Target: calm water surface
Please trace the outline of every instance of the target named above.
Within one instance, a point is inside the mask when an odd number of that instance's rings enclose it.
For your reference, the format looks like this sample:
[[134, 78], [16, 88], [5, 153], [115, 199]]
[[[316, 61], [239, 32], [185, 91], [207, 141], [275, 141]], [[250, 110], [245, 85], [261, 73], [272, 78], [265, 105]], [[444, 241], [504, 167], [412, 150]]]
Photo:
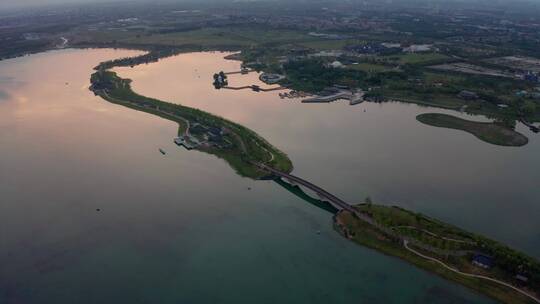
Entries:
[[[121, 75], [134, 80], [134, 89], [142, 94], [199, 108], [225, 117], [252, 128], [289, 155], [295, 166], [295, 173], [318, 184], [351, 202], [361, 201], [368, 195], [380, 203], [395, 204], [425, 213], [476, 232], [482, 233], [521, 249], [540, 259], [540, 136], [519, 125], [518, 130], [530, 138], [528, 146], [518, 148], [494, 146], [479, 140], [467, 133], [422, 125], [414, 119], [418, 114], [433, 112], [446, 113], [474, 120], [486, 120], [479, 117], [459, 115], [455, 112], [400, 103], [348, 105], [345, 101], [328, 104], [302, 104], [298, 101], [281, 100], [276, 92], [258, 93], [248, 91], [212, 90], [207, 86], [214, 73], [220, 70], [230, 71], [239, 70], [239, 62], [224, 60], [222, 54], [214, 53], [184, 54], [152, 65], [118, 69]], [[232, 86], [258, 83], [257, 74], [231, 77], [229, 81]]]
[[[172, 142], [178, 127], [172, 122], [105, 102], [88, 91], [90, 70], [100, 61], [138, 53], [129, 51], [95, 50], [63, 50], [0, 62], [0, 303], [440, 303], [492, 303], [483, 297], [392, 258], [351, 243], [333, 232], [329, 214], [298, 199], [274, 183], [240, 178], [222, 161], [210, 155], [178, 149]], [[415, 115], [432, 110], [404, 104], [364, 104], [352, 107], [342, 103], [310, 105], [280, 100], [276, 93], [256, 93], [248, 91], [215, 91], [210, 83], [213, 72], [239, 69], [239, 62], [222, 60], [223, 53], [183, 54], [151, 65], [119, 70], [122, 76], [134, 79], [134, 87], [139, 93], [204, 109], [248, 126], [290, 155], [295, 165], [295, 173], [317, 183], [349, 201], [357, 202], [369, 195], [377, 201], [398, 204], [486, 234], [540, 257], [539, 191], [538, 140], [532, 136], [530, 145], [518, 149], [500, 148], [480, 142], [467, 134], [424, 126], [414, 120]], [[233, 76], [230, 83], [249, 84], [257, 82], [257, 75]], [[166, 156], [159, 154], [159, 147], [168, 152]]]

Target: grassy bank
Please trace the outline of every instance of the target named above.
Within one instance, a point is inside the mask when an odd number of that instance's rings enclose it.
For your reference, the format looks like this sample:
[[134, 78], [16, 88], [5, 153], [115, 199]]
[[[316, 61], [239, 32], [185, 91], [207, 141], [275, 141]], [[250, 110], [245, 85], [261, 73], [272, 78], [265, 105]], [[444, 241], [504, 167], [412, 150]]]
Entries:
[[417, 116], [417, 120], [427, 125], [438, 127], [461, 130], [472, 134], [483, 141], [496, 145], [505, 146], [522, 146], [528, 144], [528, 138], [522, 134], [506, 127], [498, 125], [494, 123], [475, 122], [466, 120], [449, 115], [443, 114], [430, 113], [428, 114], [422, 114]]
[[[466, 273], [485, 276], [506, 282], [517, 287], [515, 276], [517, 272], [527, 273], [530, 281], [523, 291], [533, 295], [537, 294], [539, 286], [540, 264], [535, 260], [496, 242], [424, 216], [396, 207], [392, 207], [365, 204], [354, 207], [373, 218], [379, 226], [372, 225], [358, 219], [348, 212], [342, 211], [335, 216], [335, 229], [351, 240], [362, 245], [375, 249], [385, 254], [397, 257], [435, 274], [463, 285], [504, 303], [535, 303], [535, 301], [509, 287], [483, 279], [462, 275], [444, 267], [438, 263], [427, 259], [412, 252], [403, 245], [403, 240], [407, 238], [411, 243], [410, 248], [425, 255], [436, 259], [455, 269]], [[474, 266], [471, 261], [474, 252], [478, 252], [492, 256], [495, 262], [494, 267], [489, 270]]]
[[[134, 65], [156, 60], [160, 54], [146, 54], [135, 58], [129, 58], [103, 63], [97, 67], [97, 71], [91, 77], [92, 91], [107, 101], [125, 106], [133, 109], [162, 117], [180, 123], [180, 133], [184, 132], [188, 125], [198, 125], [208, 129], [217, 128], [225, 131], [222, 140], [225, 144], [202, 144], [196, 147], [196, 150], [214, 155], [226, 161], [239, 175], [255, 179], [264, 177], [268, 174], [260, 169], [254, 164], [262, 163], [284, 172], [292, 172], [292, 163], [287, 156], [250, 129], [218, 116], [196, 109], [143, 96], [134, 92], [131, 87], [131, 80], [121, 78], [115, 73], [107, 70], [115, 66]], [[162, 56], [170, 55], [167, 51]]]

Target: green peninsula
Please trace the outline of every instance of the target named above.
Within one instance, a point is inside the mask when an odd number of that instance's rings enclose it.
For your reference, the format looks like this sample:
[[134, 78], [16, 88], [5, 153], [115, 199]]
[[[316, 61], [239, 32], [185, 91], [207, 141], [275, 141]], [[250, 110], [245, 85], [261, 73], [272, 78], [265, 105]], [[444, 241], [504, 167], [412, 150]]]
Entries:
[[365, 203], [354, 207], [362, 217], [369, 218], [368, 222], [345, 210], [337, 213], [334, 217], [334, 228], [345, 237], [356, 243], [375, 249], [385, 254], [397, 257], [426, 270], [475, 290], [503, 303], [514, 303], [519, 304], [539, 302], [540, 263], [535, 259], [490, 239], [463, 230], [420, 214], [397, 207], [384, 206]]
[[263, 164], [284, 172], [291, 172], [293, 167], [288, 156], [273, 146], [260, 136], [250, 129], [221, 117], [196, 109], [143, 96], [134, 92], [131, 87], [131, 80], [121, 78], [109, 69], [119, 66], [132, 66], [150, 61], [154, 61], [161, 57], [172, 55], [174, 52], [167, 51], [162, 53], [151, 53], [132, 58], [126, 58], [102, 63], [96, 67], [96, 71], [91, 77], [91, 90], [97, 95], [110, 102], [121, 105], [140, 111], [156, 115], [180, 124], [178, 136], [175, 140], [177, 144], [185, 147], [189, 150], [196, 150], [214, 155], [226, 161], [240, 176], [256, 179], [267, 177], [268, 173], [260, 169], [257, 165]]

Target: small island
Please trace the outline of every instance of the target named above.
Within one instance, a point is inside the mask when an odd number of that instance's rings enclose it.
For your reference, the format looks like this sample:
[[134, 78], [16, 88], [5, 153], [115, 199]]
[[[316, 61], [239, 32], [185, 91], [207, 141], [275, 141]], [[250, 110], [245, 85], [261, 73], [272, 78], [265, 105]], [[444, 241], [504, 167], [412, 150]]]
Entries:
[[446, 114], [432, 113], [418, 115], [416, 119], [420, 122], [427, 125], [437, 127], [461, 130], [470, 133], [481, 140], [491, 144], [503, 146], [513, 146], [517, 147], [526, 145], [528, 142], [528, 138], [522, 134], [505, 126], [500, 125], [495, 123], [470, 121]]
[[417, 266], [482, 293], [504, 303], [539, 303], [538, 294], [540, 287], [540, 263], [534, 259], [497, 242], [425, 216], [394, 206], [373, 205], [368, 198], [367, 203], [354, 206], [355, 213], [343, 209], [334, 215], [334, 227], [343, 236], [357, 243], [377, 250], [383, 253], [400, 258]]
[[132, 66], [151, 61], [156, 61], [160, 58], [177, 54], [173, 51], [162, 52], [150, 53], [138, 57], [121, 59], [102, 63], [95, 68], [96, 72], [91, 77], [91, 90], [97, 95], [110, 102], [148, 113], [153, 114], [178, 123], [180, 125], [178, 137], [173, 140], [177, 145], [182, 146], [189, 150], [196, 150], [214, 155], [224, 160], [242, 176], [255, 179], [259, 179], [268, 176], [268, 172], [261, 169], [260, 164], [284, 172], [291, 172], [293, 167], [290, 158], [253, 131], [243, 126], [223, 118], [200, 110], [139, 95], [131, 89], [131, 80], [121, 78], [114, 72], [109, 70], [114, 67], [125, 66]]

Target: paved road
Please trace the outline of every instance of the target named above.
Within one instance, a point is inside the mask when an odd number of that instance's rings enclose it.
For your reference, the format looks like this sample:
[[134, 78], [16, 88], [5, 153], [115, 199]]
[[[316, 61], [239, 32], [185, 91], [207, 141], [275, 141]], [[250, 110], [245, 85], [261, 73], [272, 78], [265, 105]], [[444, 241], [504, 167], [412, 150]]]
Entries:
[[477, 245], [477, 243], [472, 241], [468, 241], [451, 238], [449, 238], [441, 236], [438, 235], [425, 229], [420, 229], [414, 226], [395, 226], [391, 228], [402, 228], [411, 229], [423, 232], [430, 235], [435, 237], [438, 238], [449, 241], [461, 243], [473, 245]]

